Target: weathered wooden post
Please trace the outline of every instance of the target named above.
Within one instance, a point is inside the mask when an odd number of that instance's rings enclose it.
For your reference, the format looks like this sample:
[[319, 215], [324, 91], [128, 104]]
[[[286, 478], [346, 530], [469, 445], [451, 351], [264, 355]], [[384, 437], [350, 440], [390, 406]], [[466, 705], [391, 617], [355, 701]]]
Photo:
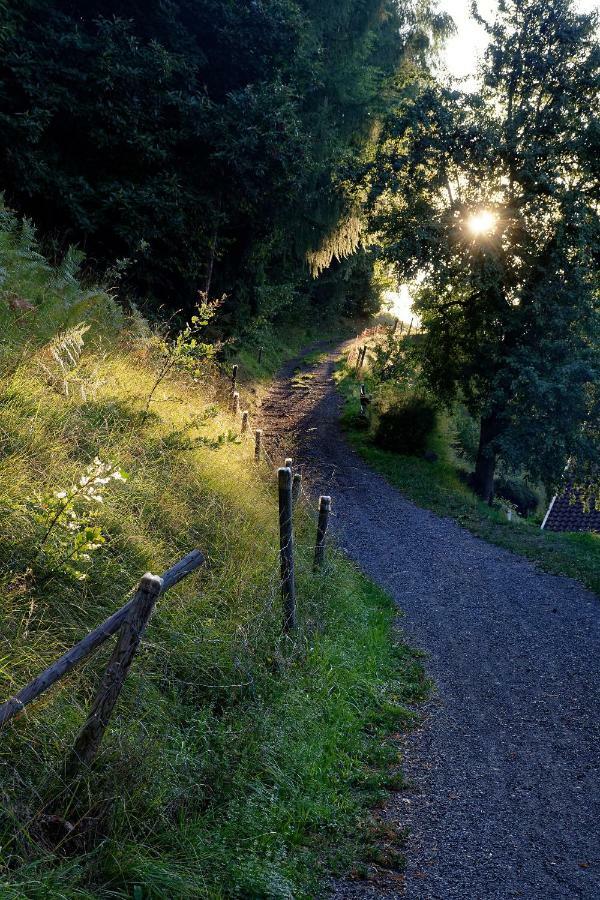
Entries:
[[292, 504], [295, 509], [295, 505], [296, 506], [301, 494], [302, 478], [301, 473], [293, 473], [292, 490]]
[[370, 402], [369, 398], [366, 394], [365, 387], [364, 383], [360, 385], [360, 414], [361, 418], [367, 418], [367, 409]]
[[324, 563], [325, 553], [325, 541], [328, 528], [329, 518], [331, 507], [331, 496], [321, 496], [319, 502], [319, 512], [313, 570], [316, 573], [322, 569]]
[[237, 384], [238, 366], [237, 364], [232, 367], [231, 386], [231, 396], [233, 397], [237, 389]]
[[396, 318], [392, 327], [391, 332], [391, 336], [394, 336], [398, 327], [399, 322], [399, 318]]
[[239, 416], [240, 410], [240, 396], [238, 391], [234, 391], [232, 398], [232, 411], [235, 417]]
[[246, 434], [249, 429], [249, 413], [246, 409], [242, 414], [241, 433]]
[[261, 429], [255, 429], [255, 462], [259, 462], [261, 458], [262, 450], [262, 435], [263, 433]]
[[136, 593], [129, 614], [123, 623], [116, 646], [112, 654], [87, 719], [77, 738], [68, 766], [68, 773], [74, 773], [80, 765], [90, 765], [96, 756], [105, 731], [131, 665], [157, 600], [163, 589], [163, 579], [148, 573], [142, 579]]
[[294, 560], [292, 489], [292, 473], [290, 468], [282, 467], [278, 471], [279, 515], [280, 537], [280, 559], [281, 587], [283, 606], [283, 631], [288, 634], [296, 628], [296, 602]]

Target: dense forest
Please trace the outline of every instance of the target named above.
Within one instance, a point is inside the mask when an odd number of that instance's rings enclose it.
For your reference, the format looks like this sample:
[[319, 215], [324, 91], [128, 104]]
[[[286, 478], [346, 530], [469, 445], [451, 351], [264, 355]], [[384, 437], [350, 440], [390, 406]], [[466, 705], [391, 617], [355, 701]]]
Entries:
[[70, 243], [82, 248], [96, 274], [110, 268], [129, 292], [142, 300], [175, 308], [191, 306], [199, 290], [213, 297], [228, 297], [221, 311], [221, 325], [276, 319], [292, 307], [300, 314], [309, 306], [367, 313], [379, 303], [372, 285], [373, 262], [364, 233], [364, 166], [378, 141], [380, 118], [409, 75], [400, 71], [423, 62], [431, 36], [444, 31], [445, 19], [428, 13], [427, 5], [413, 0], [346, 0], [325, 4], [311, 0], [169, 0], [163, 3], [52, 0], [0, 3], [0, 182], [8, 205], [31, 217], [58, 257]]

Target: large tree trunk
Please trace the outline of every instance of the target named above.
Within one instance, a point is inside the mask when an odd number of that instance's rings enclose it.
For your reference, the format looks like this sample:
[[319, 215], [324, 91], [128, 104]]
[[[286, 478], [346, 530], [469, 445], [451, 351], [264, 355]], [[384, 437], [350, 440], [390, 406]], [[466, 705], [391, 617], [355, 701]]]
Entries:
[[494, 496], [494, 479], [497, 455], [492, 442], [499, 435], [498, 418], [496, 413], [481, 419], [480, 436], [473, 482], [473, 487], [478, 496], [486, 502], [491, 503]]

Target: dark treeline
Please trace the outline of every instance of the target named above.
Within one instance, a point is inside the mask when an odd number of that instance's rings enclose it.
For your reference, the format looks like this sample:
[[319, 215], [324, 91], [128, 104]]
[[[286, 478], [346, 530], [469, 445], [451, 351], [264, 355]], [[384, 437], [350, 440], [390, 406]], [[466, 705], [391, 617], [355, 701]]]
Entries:
[[133, 0], [0, 0], [0, 186], [8, 205], [31, 217], [58, 254], [71, 242], [81, 246], [96, 274], [122, 260], [126, 288], [138, 297], [176, 307], [193, 303], [198, 291], [229, 295], [221, 316], [238, 324], [251, 318], [273, 322], [284, 308], [318, 306], [360, 312], [374, 304], [371, 257], [361, 246], [361, 181], [356, 175], [377, 138], [377, 125], [403, 62], [417, 59], [426, 44], [417, 31], [424, 4], [406, 0], [173, 0], [144, 3]]

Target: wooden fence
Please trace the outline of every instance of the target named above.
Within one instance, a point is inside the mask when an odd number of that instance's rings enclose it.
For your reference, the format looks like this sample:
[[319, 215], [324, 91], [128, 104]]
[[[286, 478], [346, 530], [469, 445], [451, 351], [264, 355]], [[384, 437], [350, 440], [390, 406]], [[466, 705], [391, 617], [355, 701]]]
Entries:
[[72, 772], [81, 764], [90, 764], [95, 757], [128, 672], [158, 598], [205, 563], [205, 556], [198, 550], [194, 550], [159, 577], [148, 573], [142, 579], [132, 599], [124, 605], [34, 679], [14, 696], [0, 706], [0, 727], [6, 723], [66, 675], [114, 634], [120, 632], [118, 640], [103, 676], [86, 721], [77, 738], [67, 767]]
[[[133, 660], [159, 597], [205, 563], [205, 558], [201, 550], [194, 550], [160, 576], [145, 573], [133, 597], [107, 619], [6, 702], [0, 704], [0, 728], [52, 687], [112, 636], [120, 633], [85, 722], [78, 735], [67, 763], [67, 776], [73, 776], [82, 766], [89, 766], [95, 758]], [[284, 634], [290, 634], [297, 628], [293, 513], [301, 493], [301, 474], [292, 472], [292, 460], [288, 458], [278, 472], [279, 526], [279, 551]], [[315, 574], [323, 570], [325, 559], [325, 544], [332, 498], [323, 496], [320, 500], [313, 568]], [[238, 367], [234, 365], [230, 386], [231, 410], [239, 417], [240, 406], [237, 382]], [[255, 458], [258, 463], [263, 457], [262, 432], [259, 428], [255, 433]], [[249, 431], [249, 412], [243, 411], [242, 435]]]

